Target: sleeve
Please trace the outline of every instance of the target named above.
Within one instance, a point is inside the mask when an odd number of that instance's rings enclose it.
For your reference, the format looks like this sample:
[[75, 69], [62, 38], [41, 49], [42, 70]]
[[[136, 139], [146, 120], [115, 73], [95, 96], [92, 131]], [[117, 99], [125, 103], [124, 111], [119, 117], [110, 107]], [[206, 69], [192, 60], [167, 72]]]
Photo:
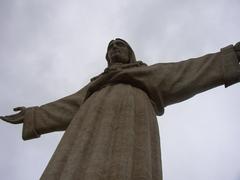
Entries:
[[88, 85], [87, 85], [79, 91], [73, 94], [55, 101], [38, 107], [38, 106], [27, 108], [24, 117], [22, 136], [23, 140], [27, 140], [40, 137], [41, 134], [47, 133], [55, 131], [61, 131], [66, 129], [71, 121], [75, 114], [78, 110], [83, 102], [88, 88]]
[[210, 89], [224, 84], [226, 88], [227, 87], [240, 81], [240, 67], [238, 59], [235, 51], [232, 45], [222, 48], [220, 52], [206, 55], [198, 58], [193, 58], [188, 60], [175, 63], [161, 63], [150, 66], [150, 72], [149, 80], [152, 84], [152, 88], [159, 93], [163, 102], [162, 103], [164, 107], [169, 105], [183, 101], [197, 94]]
[[183, 101], [188, 99], [199, 93], [224, 84], [227, 87], [240, 81], [240, 67], [237, 55], [232, 45], [231, 45], [224, 48], [222, 48], [220, 52], [209, 54], [201, 57], [188, 59], [188, 60], [172, 63], [160, 63], [149, 66], [144, 66], [126, 69], [122, 69], [111, 76], [109, 82], [113, 84], [120, 83], [124, 83], [129, 84], [144, 91], [148, 96], [157, 115], [162, 115], [166, 106]]

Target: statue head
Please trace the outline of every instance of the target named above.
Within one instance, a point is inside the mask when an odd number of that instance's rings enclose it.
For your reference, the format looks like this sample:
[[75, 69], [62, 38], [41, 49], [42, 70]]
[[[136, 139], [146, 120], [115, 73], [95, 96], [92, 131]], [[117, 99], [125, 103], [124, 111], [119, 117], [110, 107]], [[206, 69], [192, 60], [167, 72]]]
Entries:
[[111, 40], [108, 45], [106, 56], [106, 59], [108, 63], [108, 66], [115, 63], [122, 63], [124, 64], [137, 62], [136, 61], [135, 55], [132, 49], [128, 43], [124, 40], [119, 38], [114, 39], [116, 40]]

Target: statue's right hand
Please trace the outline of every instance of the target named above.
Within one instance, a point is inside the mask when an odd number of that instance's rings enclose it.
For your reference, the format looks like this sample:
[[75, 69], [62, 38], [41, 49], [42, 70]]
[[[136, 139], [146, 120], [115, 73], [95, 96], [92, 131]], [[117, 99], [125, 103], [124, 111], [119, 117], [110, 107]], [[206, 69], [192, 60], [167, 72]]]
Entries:
[[26, 108], [27, 107], [17, 107], [12, 110], [16, 111], [20, 111], [21, 112], [12, 115], [6, 116], [0, 116], [0, 120], [1, 119], [4, 121], [14, 124], [18, 124], [23, 123], [24, 116]]

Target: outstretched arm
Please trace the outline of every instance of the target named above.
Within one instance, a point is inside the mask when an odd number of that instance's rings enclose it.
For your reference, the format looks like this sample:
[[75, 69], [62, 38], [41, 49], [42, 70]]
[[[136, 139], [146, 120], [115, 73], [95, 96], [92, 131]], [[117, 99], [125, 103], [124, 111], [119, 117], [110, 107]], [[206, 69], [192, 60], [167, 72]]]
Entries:
[[194, 58], [180, 62], [168, 63], [160, 63], [149, 66], [134, 68], [123, 70], [113, 76], [111, 81], [115, 83], [118, 82], [128, 83], [145, 91], [151, 100], [158, 116], [163, 113], [163, 108], [169, 105], [183, 101], [199, 93], [221, 85], [229, 86], [240, 81], [240, 68], [238, 56], [240, 56], [240, 42], [235, 46], [230, 45], [224, 48], [219, 52], [206, 55], [198, 58]]
[[[163, 101], [164, 106], [183, 101], [197, 94], [215, 87], [222, 85], [229, 86], [240, 81], [240, 68], [238, 56], [240, 52], [239, 43], [235, 46], [230, 45], [224, 48], [222, 48], [220, 52], [216, 53], [209, 54], [198, 58], [193, 58], [185, 61], [174, 63], [166, 63], [153, 65], [153, 67], [156, 71], [152, 77], [156, 83], [155, 87], [160, 91]], [[235, 50], [239, 48], [239, 51]]]
[[14, 108], [14, 111], [21, 111], [18, 113], [13, 115], [7, 116], [1, 116], [0, 118], [5, 121], [11, 123], [16, 124], [23, 123], [23, 127], [22, 138], [25, 140], [40, 137], [41, 134], [47, 133], [55, 131], [61, 131], [66, 129], [77, 111], [80, 107], [84, 100], [87, 91], [88, 85], [79, 91], [69, 96], [62, 98], [58, 100], [38, 107], [38, 106], [26, 108], [24, 107]]

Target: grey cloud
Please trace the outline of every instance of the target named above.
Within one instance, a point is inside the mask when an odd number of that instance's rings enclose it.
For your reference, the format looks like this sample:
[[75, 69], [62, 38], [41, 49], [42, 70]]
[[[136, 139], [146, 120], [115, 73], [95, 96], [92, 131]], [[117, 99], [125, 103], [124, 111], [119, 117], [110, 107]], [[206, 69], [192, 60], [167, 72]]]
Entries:
[[[11, 108], [18, 105], [40, 105], [72, 93], [85, 85], [91, 77], [101, 73], [106, 65], [104, 58], [108, 41], [116, 37], [121, 37], [130, 42], [134, 49], [138, 58], [150, 64], [169, 61], [177, 61], [217, 51], [222, 47], [240, 40], [239, 9], [240, 2], [236, 0], [205, 1], [157, 1], [153, 0], [133, 1], [90, 1], [86, 2], [73, 0], [69, 1], [6, 1], [0, 1], [0, 21], [1, 25], [0, 36], [0, 59], [1, 63], [0, 114], [7, 114], [12, 113]], [[181, 180], [210, 180], [214, 179], [225, 180], [238, 180], [240, 171], [240, 158], [239, 154], [240, 146], [238, 142], [240, 122], [238, 116], [238, 109], [240, 105], [239, 84], [226, 89], [220, 87], [197, 96], [188, 101], [167, 108], [165, 115], [159, 118], [159, 122], [162, 150], [164, 176], [166, 180], [176, 179]], [[24, 142], [21, 139], [21, 126], [12, 126], [0, 121], [0, 139], [1, 143], [0, 166], [0, 174], [3, 179], [22, 179], [26, 180], [38, 179], [55, 149], [62, 134], [56, 133], [45, 135], [38, 139]]]

